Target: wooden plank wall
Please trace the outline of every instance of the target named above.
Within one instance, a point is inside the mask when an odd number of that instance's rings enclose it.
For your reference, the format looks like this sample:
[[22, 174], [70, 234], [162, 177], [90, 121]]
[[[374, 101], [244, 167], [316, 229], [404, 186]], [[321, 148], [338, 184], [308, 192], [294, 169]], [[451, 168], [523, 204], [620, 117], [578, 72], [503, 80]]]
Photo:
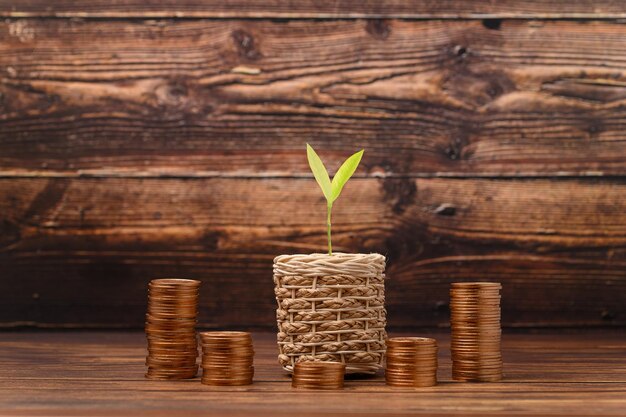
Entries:
[[201, 324], [210, 327], [273, 327], [275, 306], [271, 275], [272, 258], [281, 253], [324, 251], [324, 203], [305, 162], [304, 143], [311, 142], [333, 169], [353, 151], [367, 149], [357, 178], [349, 183], [334, 211], [334, 241], [337, 250], [384, 253], [388, 256], [388, 308], [391, 327], [446, 326], [448, 283], [459, 280], [500, 280], [504, 285], [503, 324], [513, 327], [625, 326], [626, 322], [626, 26], [624, 1], [328, 1], [206, 1], [0, 0], [0, 219], [0, 326], [142, 327], [146, 285], [151, 278], [173, 276], [202, 279]]

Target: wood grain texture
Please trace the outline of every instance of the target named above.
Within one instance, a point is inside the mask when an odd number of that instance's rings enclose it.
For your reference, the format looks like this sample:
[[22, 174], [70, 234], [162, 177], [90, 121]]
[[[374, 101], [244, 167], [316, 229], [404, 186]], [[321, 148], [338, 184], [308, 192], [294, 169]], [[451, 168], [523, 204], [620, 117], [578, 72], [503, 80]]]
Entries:
[[[325, 205], [313, 179], [20, 179], [0, 179], [0, 269], [9, 279], [0, 280], [0, 320], [7, 324], [141, 327], [145, 311], [146, 283], [154, 277], [178, 276], [203, 280], [200, 322], [207, 326], [273, 327], [275, 304], [271, 278], [272, 258], [280, 254], [325, 251]], [[494, 280], [503, 282], [503, 323], [507, 326], [623, 326], [626, 322], [626, 261], [625, 181], [621, 180], [592, 180], [386, 179], [353, 179], [334, 208], [334, 244], [336, 251], [379, 252], [388, 256], [387, 301], [390, 327], [447, 326], [448, 283], [460, 280]]]
[[[211, 177], [298, 176], [309, 173], [302, 150], [306, 141], [323, 150], [330, 166], [337, 166], [346, 154], [362, 147], [367, 150], [360, 176], [593, 176], [626, 175], [626, 24], [612, 21], [539, 21], [505, 20], [494, 26], [480, 21], [326, 20], [117, 20], [11, 19], [0, 22], [0, 176], [172, 176]], [[83, 10], [100, 9], [100, 2], [79, 2]], [[593, 3], [598, 8], [623, 2]], [[107, 2], [111, 7], [130, 2]], [[24, 7], [36, 2], [19, 2]]]
[[564, 0], [504, 0], [492, 1], [470, 0], [443, 0], [431, 1], [409, 0], [386, 0], [382, 1], [370, 0], [302, 0], [292, 1], [232, 0], [227, 1], [205, 0], [200, 2], [195, 0], [122, 0], [113, 1], [97, 0], [56, 0], [52, 2], [44, 0], [22, 0], [18, 1], [2, 0], [0, 4], [0, 15], [9, 16], [100, 17], [237, 17], [322, 18], [389, 17], [412, 18], [474, 18], [497, 17], [522, 18], [617, 18], [626, 16], [626, 11], [622, 0], [578, 0], [568, 2]]
[[255, 352], [255, 377], [253, 385], [242, 387], [208, 387], [196, 380], [159, 382], [144, 379], [145, 342], [143, 333], [65, 333], [4, 333], [0, 351], [0, 415], [21, 416], [93, 415], [98, 416], [117, 415], [184, 416], [209, 415], [232, 416], [266, 415], [271, 416], [407, 415], [476, 416], [558, 416], [621, 416], [626, 405], [626, 339], [624, 333], [590, 332], [570, 334], [505, 334], [503, 338], [504, 378], [503, 382], [478, 384], [451, 382], [448, 334], [420, 334], [435, 337], [439, 345], [439, 386], [416, 390], [408, 390], [386, 387], [382, 374], [372, 378], [347, 380], [343, 391], [321, 393], [292, 389], [289, 377], [276, 362], [275, 334], [253, 333]]

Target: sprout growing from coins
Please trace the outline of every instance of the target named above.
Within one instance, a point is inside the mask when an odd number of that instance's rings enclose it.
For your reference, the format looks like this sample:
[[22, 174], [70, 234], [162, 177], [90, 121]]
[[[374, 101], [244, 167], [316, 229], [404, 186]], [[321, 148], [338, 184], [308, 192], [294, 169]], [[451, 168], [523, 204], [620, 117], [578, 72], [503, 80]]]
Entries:
[[354, 173], [361, 160], [364, 150], [360, 150], [348, 158], [344, 162], [338, 170], [331, 181], [327, 170], [323, 163], [313, 148], [307, 143], [307, 157], [311, 170], [327, 201], [327, 228], [328, 250], [328, 255], [332, 255], [331, 224], [331, 215], [333, 203], [339, 196], [344, 186]]

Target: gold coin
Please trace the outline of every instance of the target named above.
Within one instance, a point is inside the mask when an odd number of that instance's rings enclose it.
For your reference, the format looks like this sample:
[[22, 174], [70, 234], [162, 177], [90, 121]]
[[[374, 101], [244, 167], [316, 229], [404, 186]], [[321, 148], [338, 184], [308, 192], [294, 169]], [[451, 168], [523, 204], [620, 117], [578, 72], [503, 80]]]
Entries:
[[502, 374], [500, 308], [501, 298], [500, 294], [501, 284], [497, 283], [477, 282], [471, 283], [452, 283], [450, 290], [451, 354], [453, 379], [465, 381], [493, 381], [501, 379]]
[[230, 386], [251, 384], [254, 373], [253, 360], [254, 353], [251, 336], [246, 332], [226, 331], [200, 332], [202, 352], [201, 365], [203, 369], [202, 384]]
[[436, 384], [436, 376], [438, 364], [437, 357], [438, 348], [435, 339], [429, 338], [405, 337], [403, 338], [391, 338], [387, 340], [387, 349], [385, 373], [386, 384], [390, 386], [397, 387], [411, 388], [432, 386]]
[[344, 384], [345, 364], [337, 362], [324, 362], [304, 361], [302, 362], [297, 362], [294, 367], [294, 371], [292, 377], [292, 387], [296, 388], [313, 389], [342, 389]]
[[148, 301], [145, 327], [147, 342], [146, 377], [154, 379], [183, 379], [196, 377], [198, 368], [197, 362], [198, 346], [195, 330], [200, 282], [195, 280], [173, 279], [158, 279], [150, 282], [148, 286]]

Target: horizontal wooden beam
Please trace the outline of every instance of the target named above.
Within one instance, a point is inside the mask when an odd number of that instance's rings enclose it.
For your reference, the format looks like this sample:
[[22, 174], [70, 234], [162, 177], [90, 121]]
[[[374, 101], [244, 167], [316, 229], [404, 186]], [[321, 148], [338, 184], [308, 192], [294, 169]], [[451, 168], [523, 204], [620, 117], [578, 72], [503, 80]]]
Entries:
[[467, 0], [443, 0], [433, 1], [411, 0], [321, 0], [268, 1], [258, 0], [231, 0], [227, 1], [207, 0], [200, 2], [193, 0], [125, 0], [117, 1], [95, 0], [22, 0], [18, 2], [0, 1], [0, 15], [12, 17], [117, 17], [141, 17], [160, 18], [165, 17], [188, 18], [323, 18], [356, 18], [375, 17], [456, 19], [461, 18], [477, 19], [488, 18], [624, 18], [626, 14], [623, 2], [619, 0], [579, 0], [572, 2], [561, 0], [546, 1], [540, 0], [503, 0], [495, 1]]
[[[273, 256], [285, 253], [305, 253], [325, 251], [325, 206], [314, 180], [165, 179], [0, 179], [0, 321], [6, 325], [26, 323], [50, 326], [142, 326], [147, 283], [151, 278], [172, 276], [202, 279], [201, 323], [208, 326], [273, 326], [275, 305], [271, 275]], [[503, 282], [503, 321], [506, 326], [605, 326], [625, 324], [626, 263], [626, 184], [620, 180], [355, 179], [349, 182], [334, 209], [334, 246], [338, 251], [383, 253], [388, 259], [387, 303], [390, 323], [395, 327], [447, 326], [449, 282], [468, 280], [491, 280]]]
[[366, 148], [361, 176], [599, 176], [626, 175], [626, 25], [620, 23], [555, 21], [543, 22], [507, 21], [494, 30], [477, 21], [256, 21], [234, 20], [212, 21], [97, 20], [91, 21], [8, 19], [0, 24], [0, 176], [152, 176], [233, 177], [301, 176], [310, 173], [303, 153], [305, 142], [313, 143], [333, 170], [354, 150]]

